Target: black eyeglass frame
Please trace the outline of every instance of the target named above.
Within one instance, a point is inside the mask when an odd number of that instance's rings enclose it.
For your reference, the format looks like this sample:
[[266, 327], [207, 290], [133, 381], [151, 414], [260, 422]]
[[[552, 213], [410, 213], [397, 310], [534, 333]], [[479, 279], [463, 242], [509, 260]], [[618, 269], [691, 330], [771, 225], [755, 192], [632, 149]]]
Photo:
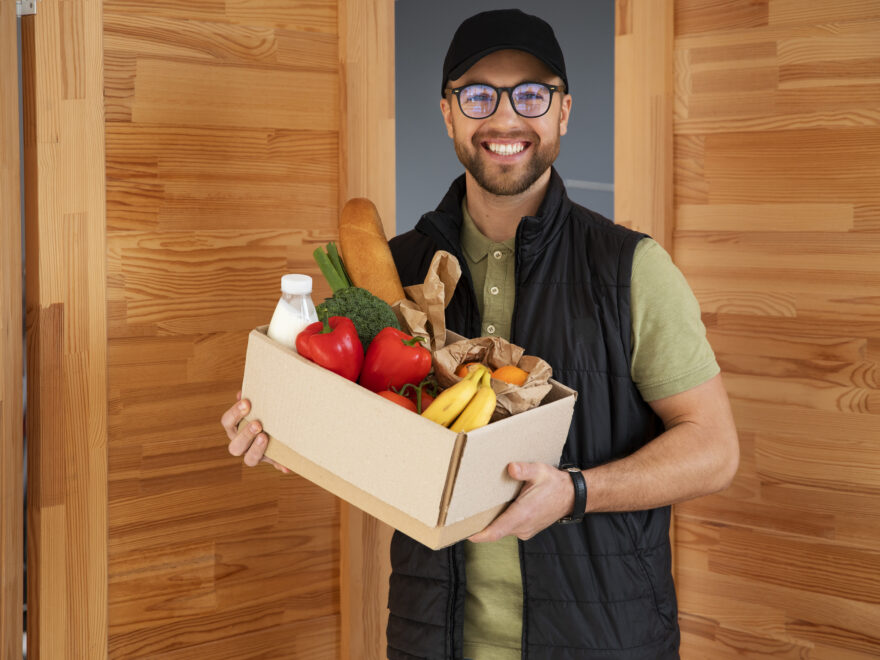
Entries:
[[[455, 88], [447, 88], [447, 91], [455, 95], [458, 100], [459, 109], [465, 117], [478, 120], [485, 119], [493, 115], [497, 110], [504, 92], [506, 92], [511, 106], [516, 114], [525, 118], [530, 119], [538, 118], [544, 116], [549, 110], [552, 104], [553, 94], [557, 92], [564, 94], [564, 85], [553, 85], [546, 83], [535, 81], [525, 81], [511, 87], [497, 87], [487, 83], [471, 83]], [[512, 94], [513, 90], [524, 85], [539, 85], [549, 89], [549, 97], [546, 109], [541, 114], [532, 116], [524, 115], [518, 111], [514, 102]], [[481, 86], [493, 89], [497, 94], [495, 106], [491, 112], [481, 117], [473, 117], [465, 112], [461, 104], [461, 99], [460, 95], [462, 91], [473, 86]]]

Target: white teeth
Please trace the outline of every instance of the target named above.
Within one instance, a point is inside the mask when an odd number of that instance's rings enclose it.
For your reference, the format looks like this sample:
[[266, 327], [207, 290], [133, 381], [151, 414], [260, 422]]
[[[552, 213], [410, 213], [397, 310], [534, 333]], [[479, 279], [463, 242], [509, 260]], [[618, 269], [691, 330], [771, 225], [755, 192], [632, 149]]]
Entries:
[[488, 149], [494, 153], [502, 155], [512, 155], [518, 153], [524, 150], [525, 146], [523, 143], [517, 143], [513, 144], [505, 143], [504, 144], [488, 142], [487, 145]]

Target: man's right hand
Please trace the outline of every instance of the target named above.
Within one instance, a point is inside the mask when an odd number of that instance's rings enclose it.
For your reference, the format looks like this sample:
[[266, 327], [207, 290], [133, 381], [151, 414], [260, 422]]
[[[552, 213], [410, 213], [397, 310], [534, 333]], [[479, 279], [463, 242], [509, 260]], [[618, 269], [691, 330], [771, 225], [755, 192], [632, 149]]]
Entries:
[[221, 423], [225, 430], [230, 441], [228, 447], [230, 454], [237, 456], [244, 456], [244, 464], [250, 466], [255, 466], [262, 461], [271, 464], [278, 470], [286, 474], [292, 473], [289, 469], [264, 456], [268, 441], [268, 436], [262, 432], [262, 425], [254, 419], [238, 428], [240, 422], [250, 409], [249, 400], [240, 398], [242, 394], [240, 390], [237, 395], [237, 402], [224, 413], [221, 418]]

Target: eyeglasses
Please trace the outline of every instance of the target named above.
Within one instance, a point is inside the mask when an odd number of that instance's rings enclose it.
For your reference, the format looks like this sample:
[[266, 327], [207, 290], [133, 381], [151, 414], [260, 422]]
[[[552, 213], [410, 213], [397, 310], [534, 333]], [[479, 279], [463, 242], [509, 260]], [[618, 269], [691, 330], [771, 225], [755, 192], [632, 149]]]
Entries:
[[525, 82], [513, 87], [496, 87], [485, 83], [472, 84], [447, 90], [458, 97], [459, 107], [465, 116], [475, 119], [482, 119], [491, 116], [497, 109], [502, 92], [507, 92], [513, 109], [518, 115], [529, 118], [536, 118], [546, 114], [550, 107], [553, 93], [558, 91], [562, 94], [562, 87], [534, 82]]

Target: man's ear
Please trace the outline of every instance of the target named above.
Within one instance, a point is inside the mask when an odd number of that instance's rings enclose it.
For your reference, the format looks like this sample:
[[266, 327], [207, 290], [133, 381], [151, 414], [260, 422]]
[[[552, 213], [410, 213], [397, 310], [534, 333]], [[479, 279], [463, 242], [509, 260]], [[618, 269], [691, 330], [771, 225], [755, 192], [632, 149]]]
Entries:
[[560, 136], [566, 134], [572, 103], [572, 98], [570, 94], [565, 94], [562, 99], [559, 128], [559, 132]]
[[440, 104], [441, 113], [443, 114], [444, 122], [446, 126], [448, 135], [452, 139], [454, 139], [454, 134], [451, 115], [452, 112], [450, 104], [446, 97], [441, 99]]

